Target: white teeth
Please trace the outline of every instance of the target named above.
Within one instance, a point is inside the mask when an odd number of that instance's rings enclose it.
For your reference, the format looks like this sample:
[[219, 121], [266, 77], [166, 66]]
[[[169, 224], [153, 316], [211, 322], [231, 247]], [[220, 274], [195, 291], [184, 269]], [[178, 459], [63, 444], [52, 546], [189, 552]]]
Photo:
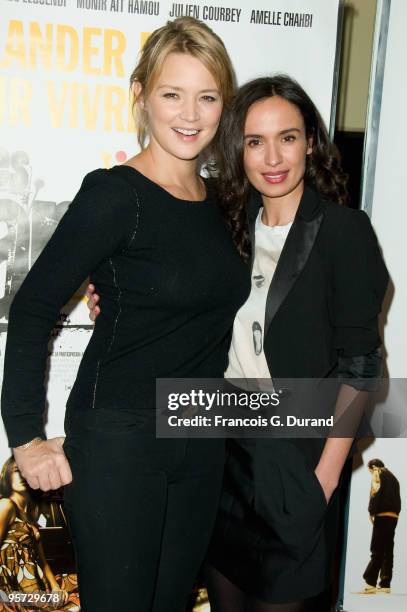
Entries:
[[184, 135], [189, 136], [197, 135], [199, 132], [199, 130], [190, 130], [178, 128], [174, 128], [174, 132], [175, 131]]

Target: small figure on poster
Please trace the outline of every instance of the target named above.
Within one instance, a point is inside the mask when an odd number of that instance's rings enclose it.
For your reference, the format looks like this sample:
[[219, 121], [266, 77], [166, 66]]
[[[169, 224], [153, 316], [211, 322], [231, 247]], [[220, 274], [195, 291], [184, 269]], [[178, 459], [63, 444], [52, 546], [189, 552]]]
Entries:
[[395, 531], [401, 507], [400, 488], [398, 480], [385, 466], [384, 462], [380, 459], [371, 459], [367, 466], [372, 476], [369, 505], [368, 509], [373, 528], [370, 548], [371, 552], [371, 558], [362, 577], [366, 582], [363, 593], [368, 594], [385, 593], [389, 594], [391, 590], [391, 583], [393, 572], [393, 556]]

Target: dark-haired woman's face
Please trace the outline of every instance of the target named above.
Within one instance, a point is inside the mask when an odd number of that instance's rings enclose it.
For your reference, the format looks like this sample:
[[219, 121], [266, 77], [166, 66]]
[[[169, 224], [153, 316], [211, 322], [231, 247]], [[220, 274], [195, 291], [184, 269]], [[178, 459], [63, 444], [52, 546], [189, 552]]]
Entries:
[[306, 159], [306, 155], [312, 152], [312, 141], [306, 137], [304, 121], [300, 112], [296, 106], [278, 95], [255, 102], [249, 109], [246, 119], [244, 131], [244, 168], [250, 183], [264, 196], [269, 198], [292, 197], [302, 196]]

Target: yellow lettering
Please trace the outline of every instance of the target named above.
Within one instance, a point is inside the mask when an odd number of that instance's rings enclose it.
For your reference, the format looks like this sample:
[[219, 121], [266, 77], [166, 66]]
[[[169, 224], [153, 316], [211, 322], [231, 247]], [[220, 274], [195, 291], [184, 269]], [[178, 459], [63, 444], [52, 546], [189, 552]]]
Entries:
[[140, 35], [140, 48], [142, 49], [144, 45], [149, 37], [151, 33], [149, 32], [141, 32]]
[[5, 68], [9, 67], [13, 60], [19, 63], [22, 68], [26, 68], [26, 49], [24, 43], [24, 34], [22, 21], [12, 20], [9, 23], [4, 58], [0, 63], [0, 68]]
[[80, 128], [90, 131], [98, 130], [123, 132], [126, 128], [130, 132], [134, 132], [134, 123], [131, 116], [126, 89], [119, 86], [98, 84], [92, 85], [85, 83], [62, 81], [64, 82], [47, 81], [49, 114], [52, 128], [60, 128], [65, 126], [73, 129]]
[[[24, 22], [19, 20], [9, 20], [7, 36], [2, 57], [0, 59], [0, 68], [6, 68], [16, 65], [21, 68], [44, 68], [48, 70], [53, 68], [62, 72], [70, 72], [80, 69], [86, 74], [98, 76], [102, 75], [121, 77], [125, 76], [125, 71], [123, 58], [126, 48], [126, 38], [123, 32], [112, 28], [85, 27], [80, 30], [69, 25], [37, 22], [33, 21], [26, 24], [27, 32], [24, 31]], [[142, 45], [150, 34], [146, 32], [141, 34]]]
[[[123, 65], [122, 56], [126, 48], [126, 39], [123, 33], [117, 30], [107, 29], [104, 33], [104, 56], [103, 75], [112, 75], [113, 64], [116, 76], [124, 76], [125, 73]], [[116, 42], [116, 46], [114, 46], [114, 42]]]
[[49, 113], [50, 111], [51, 124], [53, 128], [58, 128], [62, 127], [63, 118], [65, 111], [68, 95], [70, 87], [70, 84], [65, 81], [62, 82], [62, 92], [58, 99], [56, 91], [56, 83], [50, 80], [47, 84], [48, 101]]
[[101, 28], [95, 28], [85, 27], [83, 31], [83, 72], [86, 74], [100, 75], [101, 69], [91, 66], [92, 56], [99, 54], [99, 47], [92, 47], [92, 37], [101, 35]]
[[106, 152], [102, 152], [103, 167], [106, 168], [110, 168], [111, 166], [112, 156], [110, 153]]
[[6, 104], [6, 98], [7, 78], [4, 76], [0, 76], [0, 124], [4, 123], [6, 118], [7, 107]]
[[77, 83], [71, 83], [71, 100], [70, 104], [69, 125], [70, 128], [78, 128], [78, 111], [79, 105], [80, 85]]
[[31, 118], [29, 104], [32, 98], [32, 94], [33, 92], [31, 83], [26, 80], [15, 77], [11, 79], [10, 115], [10, 125], [15, 126], [22, 123], [28, 127], [31, 127]]
[[126, 112], [126, 96], [123, 88], [116, 86], [106, 86], [105, 93], [105, 103], [104, 126], [105, 131], [112, 131], [112, 125], [115, 124], [114, 130], [119, 131], [124, 131], [123, 112]]
[[40, 25], [36, 22], [30, 22], [29, 27], [29, 62], [30, 68], [37, 68], [37, 52], [41, 54], [43, 64], [45, 69], [49, 70], [52, 66], [52, 40], [53, 28], [52, 24], [45, 24], [45, 41], [41, 32]]
[[83, 84], [82, 87], [83, 101], [84, 119], [85, 129], [90, 130], [95, 130], [99, 113], [98, 113], [101, 101], [102, 91], [103, 88], [101, 84], [96, 85], [96, 89], [95, 94], [91, 102], [91, 97], [89, 92], [89, 88], [87, 84]]
[[136, 126], [133, 108], [134, 97], [132, 91], [131, 91], [129, 95], [128, 107], [127, 126], [127, 131], [130, 132], [135, 132], [136, 130]]
[[73, 27], [66, 25], [60, 25], [57, 27], [56, 46], [56, 50], [57, 54], [56, 59], [56, 66], [59, 71], [69, 72], [75, 70], [78, 64], [79, 54], [79, 38], [77, 32]]

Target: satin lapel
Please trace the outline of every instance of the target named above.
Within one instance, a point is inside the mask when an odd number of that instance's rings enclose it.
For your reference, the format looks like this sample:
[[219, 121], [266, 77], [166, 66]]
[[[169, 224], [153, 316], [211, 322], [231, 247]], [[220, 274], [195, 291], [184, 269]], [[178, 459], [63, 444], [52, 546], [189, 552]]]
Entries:
[[260, 195], [256, 192], [252, 192], [247, 208], [247, 217], [249, 236], [251, 247], [251, 270], [253, 269], [255, 249], [255, 225], [259, 210], [262, 205], [262, 201]]
[[268, 331], [273, 318], [290, 291], [304, 267], [308, 259], [318, 233], [323, 217], [323, 213], [321, 210], [318, 215], [311, 220], [307, 220], [297, 214], [289, 233], [282, 251], [269, 289], [266, 303], [265, 324], [265, 336]]

